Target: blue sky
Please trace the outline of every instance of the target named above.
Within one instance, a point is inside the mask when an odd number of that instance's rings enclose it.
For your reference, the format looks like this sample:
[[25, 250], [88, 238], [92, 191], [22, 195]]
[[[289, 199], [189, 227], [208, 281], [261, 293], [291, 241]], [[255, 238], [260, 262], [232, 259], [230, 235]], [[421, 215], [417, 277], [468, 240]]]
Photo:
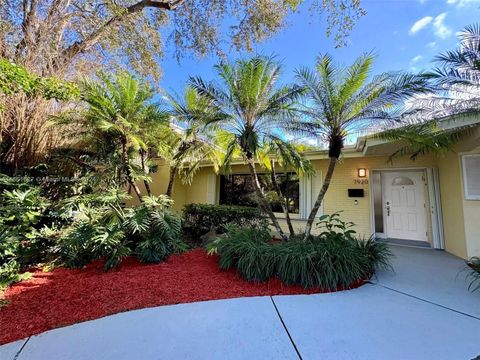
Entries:
[[[325, 21], [310, 16], [307, 6], [303, 6], [299, 11], [288, 18], [288, 26], [274, 37], [254, 48], [256, 52], [269, 55], [274, 53], [282, 63], [284, 69], [283, 82], [293, 81], [293, 71], [300, 66], [313, 66], [316, 56], [320, 53], [330, 53], [341, 63], [348, 64], [363, 52], [374, 51], [377, 57], [374, 72], [401, 70], [418, 71], [432, 67], [432, 58], [440, 52], [455, 48], [458, 42], [456, 33], [467, 25], [480, 22], [480, 0], [362, 0], [362, 4], [367, 13], [357, 24], [350, 35], [347, 46], [335, 50], [333, 39], [325, 36]], [[214, 77], [212, 67], [218, 60], [215, 55], [200, 59], [184, 58], [179, 65], [168, 50], [161, 64], [164, 72], [160, 85], [164, 90], [181, 92], [190, 75], [200, 75], [208, 81]], [[241, 55], [231, 51], [232, 59]]]

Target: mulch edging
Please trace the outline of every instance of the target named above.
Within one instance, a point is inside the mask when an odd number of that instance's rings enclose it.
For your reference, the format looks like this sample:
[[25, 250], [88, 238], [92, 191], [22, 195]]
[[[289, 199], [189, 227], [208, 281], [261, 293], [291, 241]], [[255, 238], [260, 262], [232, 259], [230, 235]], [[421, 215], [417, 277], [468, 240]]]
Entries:
[[[146, 265], [133, 258], [126, 258], [118, 270], [104, 272], [100, 261], [95, 262], [82, 269], [75, 270], [62, 268], [46, 273], [39, 270], [35, 271], [32, 278], [12, 286], [6, 290], [3, 297], [8, 301], [8, 305], [0, 308], [0, 344], [11, 342], [52, 329], [125, 311], [162, 305], [185, 303], [200, 301], [241, 297], [320, 293], [327, 292], [320, 289], [304, 289], [299, 286], [284, 286], [277, 277], [263, 283], [246, 282], [238, 276], [234, 270], [224, 272], [218, 268], [218, 260], [216, 256], [207, 256], [204, 250], [196, 249], [180, 255], [173, 255], [165, 263]], [[351, 285], [350, 289], [362, 286], [363, 280]]]

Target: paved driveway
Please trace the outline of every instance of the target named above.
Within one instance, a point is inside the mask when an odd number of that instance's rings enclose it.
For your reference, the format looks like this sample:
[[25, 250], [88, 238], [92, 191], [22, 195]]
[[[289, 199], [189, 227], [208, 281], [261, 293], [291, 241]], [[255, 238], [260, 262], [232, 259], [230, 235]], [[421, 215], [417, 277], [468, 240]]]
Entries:
[[480, 293], [468, 293], [466, 287], [463, 261], [438, 250], [392, 247], [396, 257], [394, 261], [395, 273], [382, 272], [369, 284], [354, 290], [328, 294], [243, 298], [166, 306], [127, 312], [54, 330], [0, 347], [0, 360], [19, 359], [73, 359], [249, 359], [369, 359], [409, 360], [422, 359], [471, 359], [480, 354]]

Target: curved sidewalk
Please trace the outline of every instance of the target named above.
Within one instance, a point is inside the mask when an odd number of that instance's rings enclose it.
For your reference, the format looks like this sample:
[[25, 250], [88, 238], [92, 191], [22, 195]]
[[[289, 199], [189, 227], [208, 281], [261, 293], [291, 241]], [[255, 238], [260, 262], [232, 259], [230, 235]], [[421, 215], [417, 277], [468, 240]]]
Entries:
[[480, 330], [480, 292], [472, 294], [466, 290], [465, 275], [458, 272], [465, 266], [461, 260], [442, 252], [431, 250], [393, 247], [395, 273], [382, 272], [372, 283], [355, 290], [325, 294], [243, 298], [166, 306], [132, 311], [49, 331], [24, 340], [0, 346], [0, 359], [53, 359], [244, 359], [429, 359], [472, 359], [480, 354], [479, 338]]

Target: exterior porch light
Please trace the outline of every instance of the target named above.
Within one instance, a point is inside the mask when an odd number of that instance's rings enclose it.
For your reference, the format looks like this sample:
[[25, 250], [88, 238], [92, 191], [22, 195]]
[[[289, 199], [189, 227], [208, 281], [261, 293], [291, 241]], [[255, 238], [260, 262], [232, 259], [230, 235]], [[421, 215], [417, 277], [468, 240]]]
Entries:
[[367, 176], [367, 172], [366, 168], [359, 168], [358, 167], [357, 172], [359, 178], [363, 178]]

